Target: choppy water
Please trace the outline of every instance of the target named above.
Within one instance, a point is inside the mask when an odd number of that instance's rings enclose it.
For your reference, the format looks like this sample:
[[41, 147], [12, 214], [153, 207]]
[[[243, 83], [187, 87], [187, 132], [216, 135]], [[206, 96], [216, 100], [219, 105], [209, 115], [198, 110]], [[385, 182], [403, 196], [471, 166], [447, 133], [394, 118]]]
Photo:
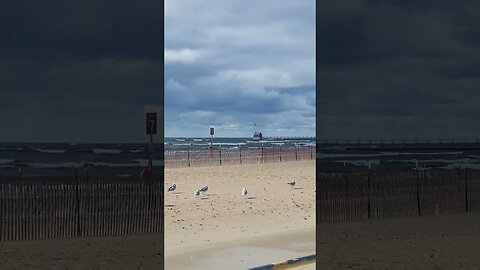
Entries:
[[[22, 175], [73, 175], [78, 167], [82, 174], [88, 170], [90, 174], [107, 175], [137, 175], [142, 168], [147, 166], [150, 154], [148, 144], [134, 144], [130, 143], [120, 144], [79, 144], [57, 143], [0, 143], [0, 175], [17, 175], [20, 167]], [[214, 138], [213, 142], [214, 146], [226, 148], [235, 147], [283, 146], [300, 145], [315, 145], [315, 139], [289, 139], [283, 138], [267, 139], [260, 141], [254, 141], [250, 138]], [[163, 146], [165, 150], [207, 148], [211, 138], [166, 138]], [[160, 154], [163, 149], [161, 144], [154, 144], [153, 161], [154, 167], [161, 165]]]
[[[78, 167], [81, 173], [87, 172], [94, 174], [118, 176], [119, 175], [138, 175], [139, 171], [148, 164], [149, 152], [147, 144], [76, 144], [54, 143], [0, 143], [0, 175], [16, 175], [20, 167], [23, 175], [73, 175]], [[372, 169], [379, 168], [397, 168], [414, 169], [417, 165], [421, 168], [455, 169], [461, 166], [480, 170], [480, 144], [471, 143], [467, 145], [459, 144], [433, 144], [423, 145], [399, 144], [389, 148], [382, 145], [376, 145], [362, 146], [362, 149], [354, 149], [360, 145], [346, 145], [323, 144], [318, 145], [317, 161], [318, 169], [327, 171], [349, 169], [362, 169], [370, 165]], [[267, 138], [261, 141], [254, 141], [250, 138], [214, 138], [213, 145], [223, 148], [273, 146], [277, 147], [298, 146], [312, 146], [316, 143], [314, 138]], [[164, 144], [164, 150], [191, 149], [202, 149], [207, 148], [210, 142], [210, 138], [166, 138]], [[153, 156], [155, 167], [163, 163], [159, 159], [162, 149], [162, 145], [155, 144]]]
[[435, 144], [407, 144], [385, 145], [378, 144], [368, 145], [319, 145], [319, 153], [317, 153], [318, 169], [324, 171], [351, 169], [354, 170], [368, 168], [369, 165], [372, 169], [416, 169], [418, 165], [419, 170], [427, 169], [439, 169], [452, 170], [460, 167], [463, 168], [480, 169], [480, 144], [471, 143], [467, 145], [458, 143], [452, 144]]
[[[54, 143], [0, 143], [0, 175], [16, 175], [19, 167], [24, 175], [71, 175], [75, 173], [75, 168], [79, 168], [83, 171], [89, 170], [93, 173], [116, 175], [138, 174], [139, 170], [143, 167], [147, 166], [149, 157], [148, 144], [76, 144]], [[157, 157], [161, 148], [157, 144], [154, 148], [153, 158]]]
[[227, 148], [232, 147], [239, 147], [280, 146], [315, 146], [315, 138], [265, 138], [259, 141], [253, 141], [252, 138], [182, 138], [165, 138], [165, 148], [168, 149], [205, 148], [211, 143], [215, 146]]

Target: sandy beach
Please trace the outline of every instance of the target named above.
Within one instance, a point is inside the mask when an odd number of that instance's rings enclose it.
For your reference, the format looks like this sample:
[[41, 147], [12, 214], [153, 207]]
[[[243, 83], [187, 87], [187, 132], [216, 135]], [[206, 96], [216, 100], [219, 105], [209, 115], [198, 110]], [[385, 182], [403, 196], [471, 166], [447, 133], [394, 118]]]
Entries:
[[[178, 188], [173, 192], [166, 192], [165, 203], [165, 257], [166, 269], [225, 269], [220, 266], [228, 264], [231, 269], [242, 269], [315, 253], [315, 192], [315, 160], [303, 161], [208, 167], [169, 169], [165, 171], [166, 189], [173, 182]], [[204, 185], [208, 185], [209, 191], [198, 198], [192, 193]], [[247, 197], [242, 197], [241, 191], [244, 186], [248, 191]], [[297, 182], [294, 188], [287, 184], [292, 178]], [[302, 237], [303, 241], [293, 241]]]
[[[177, 191], [165, 193], [165, 257], [162, 253], [161, 236], [157, 234], [103, 237], [88, 237], [31, 241], [0, 242], [0, 269], [70, 269], [158, 269], [165, 258], [165, 269], [243, 269], [316, 253], [319, 269], [480, 269], [480, 229], [480, 214], [466, 214], [447, 216], [420, 216], [382, 219], [351, 223], [315, 224], [314, 183], [315, 165], [313, 161], [302, 161], [249, 165], [172, 169], [166, 171], [166, 188], [175, 181]], [[206, 184], [210, 187], [207, 193], [198, 198], [193, 195], [194, 191]], [[242, 197], [240, 192], [244, 185], [249, 191], [247, 198]], [[295, 268], [299, 270], [316, 269], [314, 264]], [[295, 189], [286, 184], [293, 177], [297, 183]]]
[[[175, 181], [178, 190], [166, 194], [165, 224], [166, 228], [165, 241], [165, 269], [243, 269], [314, 253], [316, 248], [318, 269], [480, 269], [480, 229], [480, 215], [476, 214], [390, 218], [352, 223], [320, 224], [314, 225], [313, 182], [314, 176], [314, 163], [310, 161], [265, 164], [166, 170], [166, 186]], [[161, 236], [157, 234], [103, 237], [88, 237], [31, 241], [0, 242], [0, 269], [60, 269], [64, 270], [91, 269], [159, 269], [163, 260]], [[209, 190], [204, 198], [196, 198], [192, 192], [205, 184], [209, 184]], [[290, 188], [284, 180], [296, 176], [297, 189]], [[243, 186], [248, 186], [250, 198], [242, 198], [240, 191]], [[314, 264], [295, 269], [301, 270], [315, 269]]]
[[[413, 269], [457, 269], [478, 270], [480, 263], [480, 231], [477, 226], [480, 222], [480, 215], [464, 215], [419, 217], [408, 217], [385, 219], [370, 222], [335, 224], [318, 224], [317, 229], [318, 234], [317, 257], [318, 269], [388, 269], [392, 270]], [[76, 270], [87, 269], [95, 270], [106, 269], [159, 269], [162, 260], [160, 235], [138, 235], [137, 236], [91, 237], [32, 241], [0, 242], [0, 269]], [[166, 269], [240, 269], [231, 267], [222, 268], [222, 263], [230, 263], [235, 254], [246, 254], [243, 264], [245, 269], [252, 264], [263, 265], [263, 254], [271, 254], [272, 258], [281, 260], [285, 257], [307, 253], [312, 247], [312, 233], [307, 229], [292, 231], [287, 236], [275, 234], [257, 239], [246, 239], [225, 247], [226, 242], [216, 244], [202, 250], [188, 250], [181, 256], [169, 255], [171, 267]], [[308, 267], [294, 268], [299, 270], [314, 269], [313, 265]], [[251, 261], [248, 265], [245, 260]]]
[[480, 214], [460, 214], [462, 215], [409, 217], [391, 218], [365, 222], [337, 224], [317, 224], [317, 261], [319, 269], [411, 269], [467, 269], [476, 270], [480, 269], [480, 231], [478, 227], [480, 223]]
[[[165, 171], [165, 188], [175, 181], [177, 188], [174, 192], [166, 192], [165, 205], [165, 269], [227, 269], [243, 269], [315, 253], [315, 162], [307, 161], [191, 168], [171, 169]], [[159, 269], [163, 260], [161, 234], [146, 235], [115, 236], [107, 237], [87, 237], [30, 241], [0, 242], [0, 269]], [[193, 192], [204, 185], [210, 186], [208, 192], [197, 198]], [[244, 197], [240, 194], [243, 187], [247, 187], [249, 193]], [[297, 182], [294, 188], [286, 183], [293, 179]], [[315, 269], [313, 265], [297, 269]]]

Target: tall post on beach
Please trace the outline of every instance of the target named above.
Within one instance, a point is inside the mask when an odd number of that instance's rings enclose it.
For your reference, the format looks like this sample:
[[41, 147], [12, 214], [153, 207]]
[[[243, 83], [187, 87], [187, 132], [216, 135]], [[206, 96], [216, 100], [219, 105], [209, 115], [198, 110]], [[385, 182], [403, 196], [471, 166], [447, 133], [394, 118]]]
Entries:
[[150, 134], [149, 151], [149, 171], [152, 172], [153, 166], [153, 136], [154, 135]]
[[158, 133], [157, 132], [157, 113], [155, 112], [151, 112], [146, 114], [146, 132], [149, 136], [150, 134], [149, 149], [149, 156], [148, 173], [146, 174], [148, 189], [148, 203], [147, 208], [150, 212], [151, 206], [152, 193], [151, 188], [152, 184], [151, 181], [153, 177], [153, 135]]
[[150, 135], [149, 150], [149, 161], [148, 168], [151, 174], [153, 170], [153, 135], [157, 133], [157, 113], [153, 112], [146, 114], [146, 135]]
[[211, 141], [211, 145], [213, 148], [213, 138], [215, 130], [214, 126], [210, 126], [210, 131]]

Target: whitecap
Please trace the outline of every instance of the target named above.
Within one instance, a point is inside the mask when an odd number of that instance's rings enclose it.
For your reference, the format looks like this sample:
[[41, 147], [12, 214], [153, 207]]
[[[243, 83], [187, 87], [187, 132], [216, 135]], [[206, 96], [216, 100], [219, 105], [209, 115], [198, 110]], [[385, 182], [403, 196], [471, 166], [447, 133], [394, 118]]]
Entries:
[[119, 149], [92, 149], [93, 153], [98, 154], [119, 154], [123, 151]]
[[14, 163], [16, 161], [13, 159], [0, 159], [0, 165], [6, 165]]
[[60, 154], [62, 154], [66, 152], [68, 150], [60, 149], [42, 149], [39, 148], [35, 149], [35, 151], [43, 153]]

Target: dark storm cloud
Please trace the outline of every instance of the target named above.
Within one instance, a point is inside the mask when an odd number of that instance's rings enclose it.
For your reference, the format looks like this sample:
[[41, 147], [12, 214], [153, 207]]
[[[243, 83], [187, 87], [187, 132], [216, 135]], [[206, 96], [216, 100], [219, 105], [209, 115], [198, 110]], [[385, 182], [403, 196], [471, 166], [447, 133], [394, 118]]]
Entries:
[[[83, 1], [69, 2], [53, 0], [49, 1], [5, 1], [0, 4], [0, 93], [2, 107], [0, 109], [0, 141], [111, 141], [137, 141], [143, 139], [144, 107], [148, 104], [163, 104], [162, 86], [163, 60], [163, 1]], [[53, 132], [61, 128], [63, 132]]]
[[139, 3], [127, 0], [113, 1], [85, 1], [67, 2], [59, 0], [43, 1], [21, 1], [4, 1], [0, 10], [1, 34], [4, 39], [0, 48], [12, 50], [11, 52], [30, 57], [48, 60], [68, 61], [70, 57], [74, 59], [95, 59], [99, 56], [110, 56], [160, 58], [162, 52], [157, 49], [163, 43], [162, 28], [162, 17], [159, 13], [162, 9], [162, 1], [143, 1]]
[[480, 128], [475, 125], [474, 118], [480, 111], [473, 103], [480, 101], [480, 75], [478, 67], [480, 63], [480, 41], [478, 32], [480, 4], [469, 1], [346, 1], [350, 4], [334, 1], [322, 1], [317, 4], [317, 67], [319, 126], [323, 127], [317, 137], [323, 138], [344, 138], [361, 137], [372, 138], [393, 137], [398, 138], [455, 136], [462, 138], [466, 136], [480, 137]]

